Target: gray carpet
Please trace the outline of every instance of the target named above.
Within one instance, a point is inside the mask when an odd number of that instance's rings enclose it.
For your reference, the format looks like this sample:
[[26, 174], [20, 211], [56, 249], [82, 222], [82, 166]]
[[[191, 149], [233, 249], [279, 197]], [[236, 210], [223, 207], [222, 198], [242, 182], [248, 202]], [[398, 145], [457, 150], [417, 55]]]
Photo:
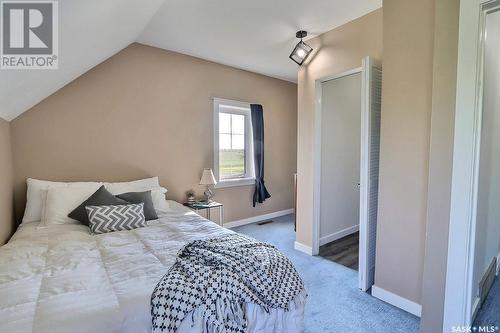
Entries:
[[358, 333], [366, 332], [373, 333], [401, 332], [408, 333], [419, 331], [419, 318], [379, 300], [359, 290], [357, 286], [357, 272], [348, 268], [317, 256], [313, 257], [295, 250], [293, 246], [295, 239], [292, 215], [273, 219], [274, 222], [262, 225], [252, 224], [234, 228], [233, 230], [275, 245], [281, 251], [291, 260], [304, 280], [309, 297], [307, 302], [305, 316], [305, 333], [343, 332]]
[[475, 327], [484, 326], [492, 326], [497, 327], [496, 332], [500, 326], [500, 279], [497, 275], [491, 289], [477, 315], [474, 324]]

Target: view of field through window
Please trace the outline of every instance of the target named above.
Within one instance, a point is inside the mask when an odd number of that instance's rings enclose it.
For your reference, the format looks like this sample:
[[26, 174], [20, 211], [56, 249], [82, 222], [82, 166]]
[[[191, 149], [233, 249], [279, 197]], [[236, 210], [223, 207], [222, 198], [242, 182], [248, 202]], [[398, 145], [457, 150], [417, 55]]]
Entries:
[[221, 179], [239, 178], [244, 177], [246, 172], [245, 167], [245, 115], [225, 113], [221, 112], [219, 115], [219, 175]]

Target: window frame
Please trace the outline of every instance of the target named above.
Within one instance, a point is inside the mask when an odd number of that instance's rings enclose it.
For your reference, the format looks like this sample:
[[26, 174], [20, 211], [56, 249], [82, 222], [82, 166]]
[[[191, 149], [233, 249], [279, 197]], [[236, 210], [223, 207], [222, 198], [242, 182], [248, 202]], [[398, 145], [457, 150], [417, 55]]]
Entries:
[[[215, 188], [220, 188], [238, 186], [246, 186], [255, 184], [254, 156], [253, 147], [253, 139], [251, 119], [250, 103], [242, 102], [233, 100], [218, 98], [213, 98], [213, 136], [214, 146], [213, 167], [214, 175], [217, 181]], [[219, 121], [220, 107], [222, 106], [227, 106], [232, 109], [228, 112], [221, 112], [223, 113], [236, 114], [245, 116], [245, 176], [237, 178], [221, 179], [219, 172]]]

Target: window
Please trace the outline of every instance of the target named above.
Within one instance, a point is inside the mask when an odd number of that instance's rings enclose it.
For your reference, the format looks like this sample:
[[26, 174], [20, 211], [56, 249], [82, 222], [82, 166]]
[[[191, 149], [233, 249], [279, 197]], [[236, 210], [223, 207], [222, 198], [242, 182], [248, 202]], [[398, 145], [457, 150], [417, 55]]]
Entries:
[[250, 105], [246, 103], [215, 98], [214, 101], [214, 173], [218, 183], [217, 187], [248, 185], [254, 184], [253, 147], [251, 126]]

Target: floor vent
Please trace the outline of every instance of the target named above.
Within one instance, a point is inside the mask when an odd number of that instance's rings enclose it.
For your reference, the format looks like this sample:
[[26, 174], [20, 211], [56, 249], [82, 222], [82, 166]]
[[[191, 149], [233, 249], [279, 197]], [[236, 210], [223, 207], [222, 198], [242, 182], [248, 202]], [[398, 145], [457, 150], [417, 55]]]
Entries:
[[258, 222], [257, 225], [264, 225], [270, 223], [274, 222], [272, 221], [274, 220], [267, 220], [269, 221]]
[[495, 278], [496, 272], [497, 259], [498, 258], [494, 257], [483, 277], [479, 283], [479, 292], [480, 302], [481, 306], [484, 301], [485, 301], [488, 294], [493, 284]]

